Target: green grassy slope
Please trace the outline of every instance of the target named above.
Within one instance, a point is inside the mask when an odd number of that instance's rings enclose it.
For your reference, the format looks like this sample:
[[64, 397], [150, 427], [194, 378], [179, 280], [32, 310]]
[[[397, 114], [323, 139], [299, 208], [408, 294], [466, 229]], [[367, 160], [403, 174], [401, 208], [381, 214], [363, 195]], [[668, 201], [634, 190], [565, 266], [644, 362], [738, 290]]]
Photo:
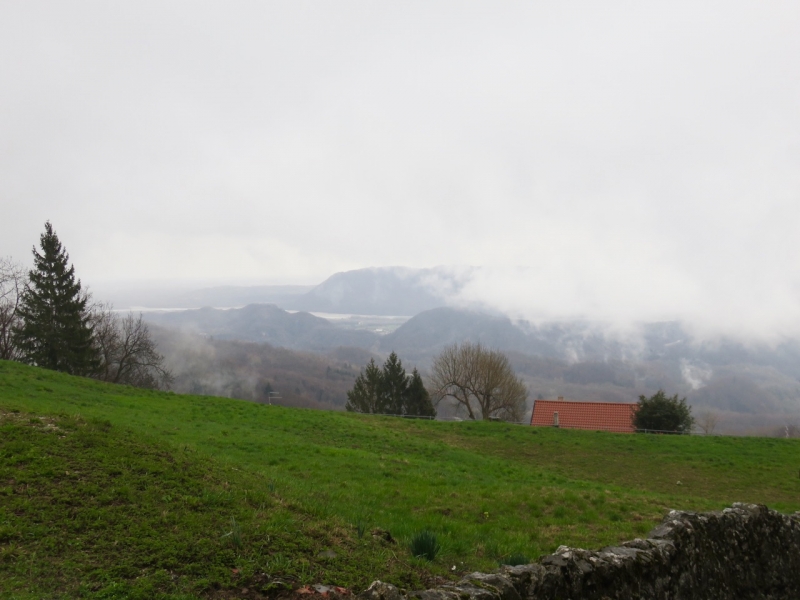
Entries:
[[390, 546], [369, 536], [359, 538], [341, 520], [317, 518], [276, 492], [273, 484], [263, 478], [185, 449], [179, 449], [103, 421], [69, 417], [37, 416], [0, 410], [0, 598], [134, 598], [259, 597], [309, 583], [328, 582], [357, 587], [366, 586], [375, 572], [385, 572], [402, 585], [420, 585], [425, 574], [419, 566], [395, 559]]
[[[317, 528], [337, 528], [337, 537], [354, 548], [375, 543], [369, 535], [358, 541], [358, 527], [386, 529], [401, 542], [371, 562], [346, 558], [356, 550], [343, 552], [326, 567], [311, 566], [294, 579], [358, 586], [371, 577], [407, 582], [420, 575], [421, 563], [410, 559], [405, 544], [413, 533], [426, 527], [437, 533], [444, 544], [442, 554], [430, 569], [435, 573], [494, 567], [505, 555], [520, 553], [533, 558], [562, 544], [596, 547], [645, 534], [669, 508], [710, 510], [738, 501], [762, 502], [783, 511], [800, 510], [800, 440], [754, 438], [647, 436], [531, 428], [494, 423], [442, 423], [273, 407], [217, 398], [174, 395], [113, 386], [0, 361], [0, 411], [18, 410], [41, 415], [63, 414], [111, 422], [114, 434], [158, 441], [177, 456], [216, 457], [211, 465], [249, 479], [241, 486], [278, 499]], [[284, 553], [250, 523], [241, 526], [263, 548], [261, 560]], [[222, 511], [206, 527], [219, 536], [230, 523], [230, 516]], [[296, 557], [313, 566], [320, 541], [312, 550], [296, 550]]]

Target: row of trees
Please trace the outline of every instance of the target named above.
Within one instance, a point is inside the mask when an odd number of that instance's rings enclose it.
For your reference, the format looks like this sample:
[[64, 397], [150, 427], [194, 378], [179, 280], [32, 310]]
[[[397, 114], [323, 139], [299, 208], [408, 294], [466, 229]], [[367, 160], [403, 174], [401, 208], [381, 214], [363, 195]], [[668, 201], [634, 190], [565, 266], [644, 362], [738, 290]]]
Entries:
[[[368, 413], [434, 416], [440, 402], [448, 398], [471, 419], [499, 419], [509, 421], [520, 421], [524, 414], [528, 392], [522, 380], [515, 375], [506, 356], [501, 352], [485, 348], [479, 343], [465, 343], [448, 346], [434, 359], [429, 383], [432, 393], [427, 391], [416, 368], [411, 376], [407, 376], [396, 354], [392, 353], [381, 369], [372, 360], [358, 377], [353, 388], [348, 394], [347, 410]], [[653, 397], [640, 396], [634, 418], [636, 430], [684, 433], [690, 432], [695, 422], [685, 398], [669, 397], [660, 389]]]
[[375, 363], [374, 359], [370, 360], [365, 369], [356, 379], [353, 389], [347, 393], [348, 400], [345, 409], [354, 412], [431, 417], [435, 416], [436, 412], [429, 395], [416, 368], [408, 376], [399, 358], [393, 351], [381, 369]]
[[41, 367], [77, 375], [87, 376], [111, 382], [150, 388], [168, 388], [173, 378], [163, 364], [163, 357], [157, 351], [146, 323], [132, 314], [122, 317], [115, 313], [110, 305], [99, 303], [93, 304], [89, 293], [83, 289], [66, 252], [51, 225], [48, 221], [40, 238], [41, 253], [33, 248], [34, 268], [26, 274], [23, 268], [9, 259], [0, 260], [0, 358], [20, 361]]
[[354, 387], [348, 394], [347, 411], [400, 415], [435, 416], [437, 407], [444, 399], [450, 399], [472, 419], [499, 419], [517, 422], [523, 418], [528, 391], [522, 380], [515, 375], [506, 356], [499, 351], [487, 349], [480, 344], [467, 343], [451, 345], [434, 359], [430, 383], [432, 394], [427, 391], [417, 370], [407, 376], [396, 354], [392, 352], [381, 370], [372, 359], [356, 380]]

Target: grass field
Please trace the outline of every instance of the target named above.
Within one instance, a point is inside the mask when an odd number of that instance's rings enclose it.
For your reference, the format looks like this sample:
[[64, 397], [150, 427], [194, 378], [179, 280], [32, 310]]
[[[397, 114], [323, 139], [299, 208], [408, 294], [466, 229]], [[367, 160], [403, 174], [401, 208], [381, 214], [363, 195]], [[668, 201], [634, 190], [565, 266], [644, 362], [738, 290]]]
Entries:
[[[593, 548], [646, 534], [669, 508], [713, 510], [737, 501], [758, 502], [786, 512], [800, 509], [800, 441], [786, 439], [631, 435], [533, 428], [489, 422], [445, 423], [283, 408], [210, 397], [182, 396], [117, 387], [0, 361], [0, 411], [6, 415], [0, 449], [0, 578], [14, 581], [15, 597], [36, 597], [37, 585], [79, 592], [88, 597], [131, 597], [134, 586], [179, 597], [253, 597], [261, 591], [318, 582], [361, 588], [377, 577], [411, 588], [432, 577], [494, 567], [506, 557], [522, 554], [531, 560], [564, 544]], [[51, 540], [71, 538], [63, 510], [47, 517], [41, 492], [26, 494], [24, 484], [74, 504], [72, 511], [83, 525], [78, 539], [89, 545], [81, 551]], [[409, 557], [408, 539], [423, 528], [434, 532], [444, 547], [434, 563]], [[129, 570], [114, 571], [106, 557], [112, 536], [120, 554], [130, 558]], [[60, 472], [87, 472], [88, 488], [75, 487]], [[378, 527], [398, 541], [392, 545], [368, 533]], [[115, 504], [111, 490], [120, 488], [134, 495]], [[45, 563], [63, 579], [35, 570]], [[54, 426], [74, 432], [63, 437], [53, 434]], [[140, 456], [156, 466], [133, 466]], [[23, 498], [28, 508], [8, 508]], [[70, 467], [69, 460], [97, 466]], [[122, 541], [117, 529], [132, 532]], [[165, 510], [168, 527], [158, 520]], [[136, 517], [147, 522], [137, 530]]]

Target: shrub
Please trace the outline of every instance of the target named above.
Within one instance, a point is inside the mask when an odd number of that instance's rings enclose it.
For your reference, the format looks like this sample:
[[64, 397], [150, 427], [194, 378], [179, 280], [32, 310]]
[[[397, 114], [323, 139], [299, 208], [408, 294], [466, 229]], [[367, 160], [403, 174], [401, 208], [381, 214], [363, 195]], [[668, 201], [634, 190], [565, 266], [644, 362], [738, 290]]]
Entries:
[[694, 419], [691, 414], [691, 408], [686, 402], [686, 398], [679, 399], [677, 394], [671, 398], [666, 396], [664, 390], [660, 390], [650, 398], [640, 395], [634, 418], [634, 425], [637, 430], [647, 430], [671, 433], [689, 433], [694, 423]]

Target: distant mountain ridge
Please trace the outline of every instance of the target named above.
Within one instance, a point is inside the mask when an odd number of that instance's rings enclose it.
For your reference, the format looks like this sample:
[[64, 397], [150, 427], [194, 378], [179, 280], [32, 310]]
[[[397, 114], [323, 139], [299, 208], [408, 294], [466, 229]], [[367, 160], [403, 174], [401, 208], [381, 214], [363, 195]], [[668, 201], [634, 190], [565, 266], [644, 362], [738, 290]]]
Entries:
[[381, 267], [336, 273], [307, 293], [294, 297], [286, 308], [318, 312], [376, 315], [399, 315], [412, 316], [431, 309], [446, 306], [449, 300], [455, 296], [463, 286], [468, 276], [468, 272], [458, 273], [446, 268], [414, 269], [399, 267]]
[[513, 324], [508, 317], [476, 311], [444, 307], [440, 307], [419, 313], [401, 326], [394, 332], [381, 338], [380, 347], [385, 351], [395, 351], [416, 360], [426, 361], [439, 352], [447, 345], [468, 340], [482, 343], [487, 346], [524, 352], [529, 350], [528, 338], [523, 330]]
[[275, 304], [285, 309], [301, 311], [389, 316], [393, 315], [412, 316], [426, 310], [449, 305], [467, 282], [475, 269], [460, 269], [440, 267], [420, 269], [394, 266], [367, 268], [335, 273], [317, 286], [285, 285], [238, 286], [220, 286], [190, 290], [146, 289], [118, 289], [111, 291], [107, 295], [117, 307], [129, 307], [159, 309], [216, 307], [229, 308], [258, 303]]
[[150, 313], [144, 314], [147, 320], [159, 325], [181, 329], [222, 340], [239, 340], [266, 343], [295, 350], [306, 350], [324, 352], [340, 347], [371, 348], [377, 343], [378, 335], [365, 331], [356, 331], [339, 328], [327, 320], [304, 312], [291, 313], [272, 304], [252, 304], [239, 309], [217, 309], [208, 307], [192, 310]]

